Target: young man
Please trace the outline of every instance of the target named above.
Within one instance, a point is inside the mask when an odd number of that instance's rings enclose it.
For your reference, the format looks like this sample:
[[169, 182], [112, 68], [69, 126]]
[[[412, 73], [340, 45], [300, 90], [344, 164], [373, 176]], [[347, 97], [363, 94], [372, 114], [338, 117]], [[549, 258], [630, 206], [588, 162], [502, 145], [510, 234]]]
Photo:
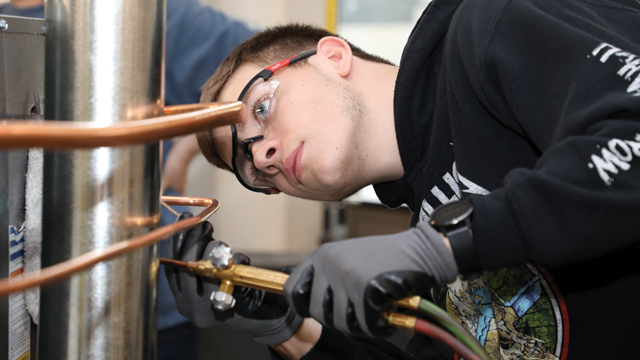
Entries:
[[[411, 230], [395, 235], [349, 240], [323, 246], [295, 269], [285, 286], [286, 301], [302, 316], [311, 316], [324, 325], [322, 332], [311, 321], [281, 320], [272, 330], [291, 324], [273, 347], [284, 357], [311, 359], [386, 359], [403, 358], [454, 359], [452, 352], [422, 336], [414, 336], [403, 354], [381, 341], [339, 334], [330, 327], [352, 334], [386, 335], [390, 331], [379, 313], [390, 306], [390, 301], [412, 294], [429, 295], [469, 330], [495, 359], [547, 359], [620, 358], [632, 356], [640, 313], [634, 303], [640, 292], [640, 229], [636, 223], [640, 210], [640, 5], [636, 0], [550, 1], [546, 0], [433, 1], [419, 20], [408, 41], [399, 68], [367, 54], [342, 39], [318, 29], [294, 25], [268, 30], [253, 37], [234, 50], [204, 87], [202, 101], [245, 101], [247, 112], [245, 123], [198, 134], [199, 147], [212, 164], [234, 172], [245, 188], [269, 194], [281, 192], [310, 199], [339, 200], [372, 183], [381, 201], [392, 208], [405, 203], [414, 211]], [[183, 286], [183, 304], [192, 319], [214, 316], [204, 302], [197, 310]], [[176, 257], [191, 260], [195, 253], [178, 251]], [[223, 326], [219, 321], [205, 324]]]

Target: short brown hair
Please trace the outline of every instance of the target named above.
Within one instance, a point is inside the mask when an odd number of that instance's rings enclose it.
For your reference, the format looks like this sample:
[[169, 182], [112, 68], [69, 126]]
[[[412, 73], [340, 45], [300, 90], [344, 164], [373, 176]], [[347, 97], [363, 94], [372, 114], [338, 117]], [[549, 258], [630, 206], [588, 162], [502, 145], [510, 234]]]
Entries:
[[[324, 29], [313, 26], [300, 24], [291, 24], [269, 28], [254, 35], [239, 45], [224, 59], [215, 72], [203, 86], [200, 102], [216, 102], [222, 89], [235, 70], [245, 63], [250, 63], [265, 67], [298, 54], [315, 49], [319, 41], [326, 36], [339, 36]], [[209, 162], [215, 166], [232, 172], [231, 167], [224, 162], [215, 146], [212, 130], [197, 132], [197, 140], [201, 151]], [[345, 40], [351, 48], [353, 55], [365, 60], [392, 65], [389, 61], [375, 55], [370, 54]], [[305, 59], [291, 65], [296, 66], [307, 63]]]

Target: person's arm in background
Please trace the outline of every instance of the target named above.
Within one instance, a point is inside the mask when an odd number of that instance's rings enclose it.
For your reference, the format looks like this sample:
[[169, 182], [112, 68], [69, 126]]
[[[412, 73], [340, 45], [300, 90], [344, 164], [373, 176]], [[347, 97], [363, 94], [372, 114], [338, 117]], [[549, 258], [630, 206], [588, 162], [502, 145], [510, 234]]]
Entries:
[[165, 161], [163, 168], [163, 182], [162, 180], [163, 193], [170, 189], [174, 189], [179, 195], [184, 195], [186, 185], [188, 168], [190, 163], [199, 152], [199, 150], [195, 134], [191, 134], [174, 140]]
[[[166, 62], [166, 80], [165, 103], [171, 105], [198, 103], [200, 96], [200, 88], [213, 73], [220, 63], [234, 47], [254, 33], [247, 26], [195, 1], [176, 1], [168, 0], [167, 5]], [[163, 173], [163, 191], [171, 188], [184, 195], [188, 167], [191, 161], [199, 152], [195, 136], [189, 135], [175, 141], [166, 158]]]
[[253, 31], [240, 21], [234, 20], [211, 8], [200, 4], [196, 1], [176, 1], [168, 0], [167, 4], [166, 61], [166, 82], [165, 103], [171, 105], [197, 103], [200, 98], [200, 88], [212, 74], [225, 57], [241, 42], [253, 34]]

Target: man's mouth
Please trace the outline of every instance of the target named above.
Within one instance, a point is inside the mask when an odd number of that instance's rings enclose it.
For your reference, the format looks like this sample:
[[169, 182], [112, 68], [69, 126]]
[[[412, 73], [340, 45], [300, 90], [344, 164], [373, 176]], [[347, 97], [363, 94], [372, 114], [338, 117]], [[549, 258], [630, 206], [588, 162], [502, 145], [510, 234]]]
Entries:
[[285, 174], [288, 179], [296, 183], [301, 184], [300, 180], [302, 173], [302, 168], [301, 164], [302, 160], [303, 147], [304, 143], [301, 143], [298, 147], [285, 158], [284, 163], [284, 168]]

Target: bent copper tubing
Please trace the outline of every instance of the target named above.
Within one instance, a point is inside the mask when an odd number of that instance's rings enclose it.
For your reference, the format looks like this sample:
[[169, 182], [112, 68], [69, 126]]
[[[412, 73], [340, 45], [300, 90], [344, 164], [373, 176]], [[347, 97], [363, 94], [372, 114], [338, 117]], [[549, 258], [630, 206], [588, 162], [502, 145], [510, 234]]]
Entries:
[[39, 271], [27, 274], [13, 281], [8, 278], [0, 280], [0, 297], [4, 297], [13, 292], [36, 286], [42, 286], [62, 280], [78, 272], [86, 269], [100, 262], [114, 258], [154, 244], [178, 232], [197, 225], [205, 221], [219, 208], [219, 202], [214, 199], [195, 197], [184, 197], [162, 196], [162, 201], [170, 205], [177, 205], [207, 207], [200, 214], [157, 229], [138, 237], [122, 241], [105, 248], [97, 249], [58, 264], [50, 266]]
[[165, 116], [179, 114], [201, 110], [213, 108], [220, 105], [220, 103], [195, 103], [193, 104], [187, 104], [167, 106], [163, 107], [163, 112]]
[[51, 121], [47, 120], [34, 122], [0, 120], [0, 149], [20, 148], [71, 149], [122, 146], [157, 142], [163, 139], [184, 135], [216, 127], [240, 123], [244, 118], [245, 108], [241, 101], [231, 103], [214, 103], [168, 106], [163, 109], [166, 116], [137, 120], [116, 122], [106, 126], [100, 126], [92, 122]]

